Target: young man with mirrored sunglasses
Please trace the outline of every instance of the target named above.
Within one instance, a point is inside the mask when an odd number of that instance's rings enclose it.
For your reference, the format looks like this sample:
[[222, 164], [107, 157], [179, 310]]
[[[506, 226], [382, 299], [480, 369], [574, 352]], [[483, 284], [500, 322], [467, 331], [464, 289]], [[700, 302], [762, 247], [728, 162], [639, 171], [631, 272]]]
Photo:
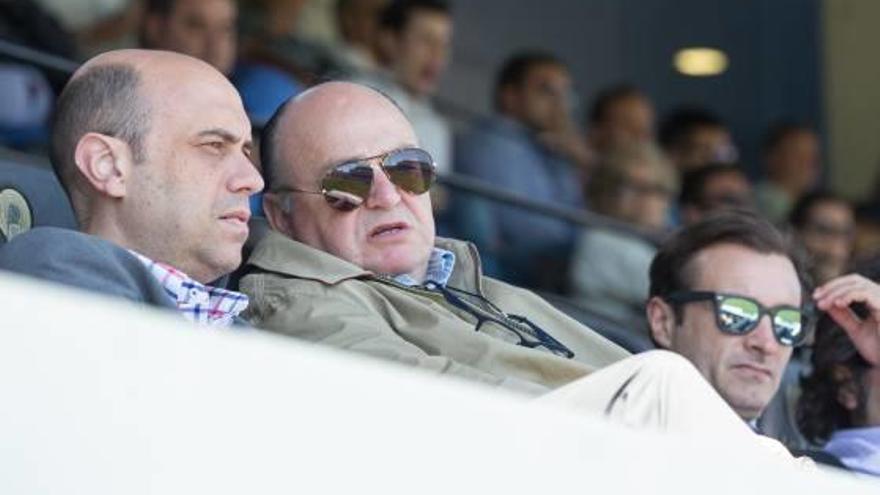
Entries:
[[658, 346], [678, 353], [690, 360], [713, 387], [743, 419], [753, 424], [765, 409], [778, 389], [794, 347], [802, 343], [808, 334], [813, 317], [809, 286], [800, 257], [794, 245], [769, 222], [753, 213], [742, 211], [727, 211], [713, 214], [679, 232], [663, 246], [654, 259], [650, 271], [650, 295], [647, 311], [652, 338]]

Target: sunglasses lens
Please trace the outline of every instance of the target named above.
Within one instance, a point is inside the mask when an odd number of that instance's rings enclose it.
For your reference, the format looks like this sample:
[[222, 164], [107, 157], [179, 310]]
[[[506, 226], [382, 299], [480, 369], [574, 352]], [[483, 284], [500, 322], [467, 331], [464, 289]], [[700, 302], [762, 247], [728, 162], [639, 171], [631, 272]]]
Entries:
[[360, 206], [369, 196], [373, 175], [373, 171], [371, 167], [358, 164], [343, 164], [333, 169], [322, 181], [322, 188], [324, 192], [324, 196], [330, 206], [341, 211], [350, 211]]
[[773, 319], [773, 323], [774, 331], [780, 343], [787, 345], [794, 345], [798, 343], [802, 340], [804, 334], [803, 317], [800, 311], [796, 309], [779, 309], [776, 313]]
[[385, 162], [385, 169], [392, 183], [406, 191], [415, 194], [423, 194], [429, 190], [435, 179], [436, 174], [433, 159], [426, 151], [418, 149], [404, 149], [395, 151], [388, 155]]
[[761, 313], [759, 308], [756, 303], [747, 299], [734, 297], [726, 297], [717, 303], [718, 319], [721, 330], [728, 333], [741, 335], [746, 333], [753, 329], [760, 318]]

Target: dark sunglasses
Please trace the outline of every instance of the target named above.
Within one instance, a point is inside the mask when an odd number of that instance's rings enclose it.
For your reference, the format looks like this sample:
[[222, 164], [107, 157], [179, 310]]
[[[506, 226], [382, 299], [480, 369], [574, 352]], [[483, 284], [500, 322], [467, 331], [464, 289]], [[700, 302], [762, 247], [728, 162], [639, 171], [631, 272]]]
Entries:
[[481, 295], [454, 288], [431, 284], [431, 288], [440, 292], [449, 304], [466, 312], [475, 317], [477, 321], [475, 330], [491, 335], [505, 341], [528, 348], [540, 349], [569, 359], [574, 357], [574, 353], [564, 345], [524, 316], [505, 313], [493, 303]]
[[332, 208], [345, 212], [352, 211], [362, 205], [369, 198], [374, 176], [374, 168], [371, 164], [379, 159], [380, 166], [391, 182], [404, 191], [418, 195], [428, 191], [436, 178], [435, 164], [429, 153], [419, 148], [402, 148], [379, 155], [347, 162], [334, 166], [321, 180], [319, 192], [294, 188], [275, 188], [270, 192], [277, 193], [291, 192], [296, 193], [321, 194]]
[[744, 335], [754, 330], [758, 325], [760, 320], [765, 314], [769, 316], [775, 338], [781, 344], [787, 346], [795, 346], [801, 343], [806, 336], [810, 318], [813, 312], [810, 306], [800, 308], [792, 306], [784, 305], [767, 308], [752, 298], [744, 296], [704, 291], [678, 291], [663, 298], [670, 303], [679, 305], [694, 302], [709, 300], [713, 302], [717, 328], [724, 333], [735, 335]]

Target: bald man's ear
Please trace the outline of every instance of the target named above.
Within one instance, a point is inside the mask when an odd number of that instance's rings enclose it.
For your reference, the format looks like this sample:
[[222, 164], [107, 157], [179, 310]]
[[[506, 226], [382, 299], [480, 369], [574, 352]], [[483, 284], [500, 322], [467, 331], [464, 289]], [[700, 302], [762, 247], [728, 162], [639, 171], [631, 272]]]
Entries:
[[288, 220], [289, 216], [290, 204], [291, 198], [287, 194], [264, 193], [262, 200], [263, 210], [269, 224], [272, 229], [289, 237], [291, 237], [290, 225]]
[[127, 181], [129, 177], [133, 163], [130, 149], [127, 143], [115, 138], [100, 133], [87, 133], [78, 142], [74, 155], [75, 163], [83, 177], [93, 188], [106, 196], [114, 198], [123, 198], [126, 194]]
[[652, 340], [660, 347], [666, 349], [671, 349], [672, 336], [676, 326], [676, 321], [674, 309], [660, 297], [655, 296], [650, 298], [646, 306], [646, 314], [651, 332]]

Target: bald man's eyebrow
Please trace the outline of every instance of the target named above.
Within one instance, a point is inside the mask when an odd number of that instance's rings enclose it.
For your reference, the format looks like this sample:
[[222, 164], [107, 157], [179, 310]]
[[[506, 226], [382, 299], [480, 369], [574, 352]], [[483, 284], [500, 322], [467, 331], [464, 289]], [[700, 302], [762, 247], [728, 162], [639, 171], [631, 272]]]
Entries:
[[[211, 129], [200, 131], [197, 136], [200, 138], [211, 137], [217, 138], [229, 144], [237, 144], [243, 140], [229, 131], [221, 128], [215, 128]], [[242, 143], [242, 150], [249, 158], [252, 154], [253, 150], [253, 140], [249, 137]]]
[[357, 155], [342, 159], [337, 159], [330, 163], [326, 163], [322, 166], [322, 170], [329, 170], [343, 164], [367, 160], [379, 157], [395, 150], [417, 147], [415, 144], [401, 143], [378, 155]]
[[232, 143], [237, 143], [242, 140], [230, 131], [220, 128], [215, 128], [213, 129], [203, 130], [196, 135], [199, 137], [215, 137], [227, 142]]

